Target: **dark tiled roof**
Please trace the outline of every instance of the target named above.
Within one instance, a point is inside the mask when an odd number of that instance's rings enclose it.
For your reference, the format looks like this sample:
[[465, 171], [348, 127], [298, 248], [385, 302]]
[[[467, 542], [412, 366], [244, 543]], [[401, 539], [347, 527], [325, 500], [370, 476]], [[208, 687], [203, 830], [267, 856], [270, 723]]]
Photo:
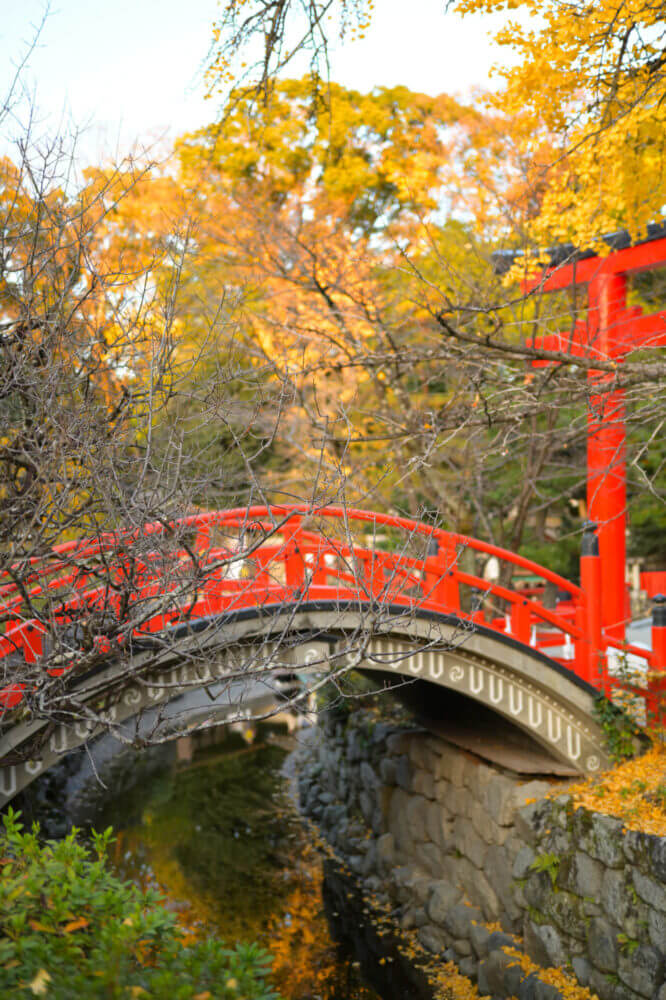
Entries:
[[[620, 230], [602, 237], [605, 243], [613, 250], [625, 249], [632, 245], [637, 245], [666, 237], [666, 221], [648, 224], [644, 237], [632, 241], [627, 230]], [[546, 253], [549, 268], [597, 256], [596, 250], [580, 250], [570, 243], [549, 247]], [[496, 273], [500, 275], [506, 273], [515, 261], [522, 256], [522, 252], [513, 250], [499, 250], [492, 254], [493, 267]]]

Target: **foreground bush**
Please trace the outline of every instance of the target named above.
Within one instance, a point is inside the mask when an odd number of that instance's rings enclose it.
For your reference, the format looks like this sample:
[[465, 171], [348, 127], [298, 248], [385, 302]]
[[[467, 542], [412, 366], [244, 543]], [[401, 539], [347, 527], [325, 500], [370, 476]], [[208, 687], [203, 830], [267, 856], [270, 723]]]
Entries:
[[269, 956], [255, 945], [240, 945], [228, 950], [217, 939], [188, 943], [174, 916], [163, 907], [160, 895], [116, 878], [106, 864], [106, 850], [111, 839], [110, 827], [104, 834], [93, 834], [93, 849], [76, 842], [76, 830], [63, 840], [40, 843], [38, 825], [25, 833], [17, 815], [10, 810], [4, 817], [0, 837], [0, 994], [3, 999], [42, 996], [52, 1000], [111, 998], [168, 1000], [279, 1000], [268, 984]]

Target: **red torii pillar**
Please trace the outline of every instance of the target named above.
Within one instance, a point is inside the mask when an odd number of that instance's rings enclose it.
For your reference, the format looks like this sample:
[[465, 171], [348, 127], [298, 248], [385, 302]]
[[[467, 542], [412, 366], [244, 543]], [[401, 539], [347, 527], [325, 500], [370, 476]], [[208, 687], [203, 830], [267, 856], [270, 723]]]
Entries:
[[[592, 255], [548, 268], [540, 278], [530, 281], [526, 287], [550, 292], [587, 284], [588, 322], [577, 321], [572, 332], [552, 334], [533, 339], [534, 346], [582, 357], [620, 363], [632, 352], [643, 348], [666, 346], [666, 311], [644, 316], [640, 307], [627, 308], [627, 274], [653, 269], [666, 264], [666, 238], [660, 237], [612, 251], [605, 258]], [[588, 515], [598, 526], [602, 581], [601, 622], [608, 637], [624, 640], [627, 617], [625, 573], [626, 555], [626, 437], [624, 391], [612, 388], [615, 377], [612, 372], [589, 369], [588, 376], [590, 390], [587, 449], [587, 493]], [[549, 365], [549, 361], [536, 361], [535, 366]]]

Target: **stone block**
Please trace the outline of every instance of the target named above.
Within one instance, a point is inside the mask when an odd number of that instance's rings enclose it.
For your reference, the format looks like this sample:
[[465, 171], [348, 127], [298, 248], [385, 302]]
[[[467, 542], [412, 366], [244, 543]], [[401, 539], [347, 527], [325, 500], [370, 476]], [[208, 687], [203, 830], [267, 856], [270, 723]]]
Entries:
[[510, 914], [507, 909], [502, 909], [497, 917], [503, 932], [511, 934], [519, 934], [521, 927], [521, 923], [524, 911], [522, 907], [518, 905], [515, 899], [512, 899], [510, 903], [511, 910]]
[[666, 837], [655, 837], [650, 838], [650, 847], [649, 851], [650, 857], [650, 866], [653, 876], [661, 882], [666, 884]]
[[535, 859], [535, 853], [531, 847], [526, 845], [521, 847], [515, 856], [511, 872], [513, 879], [525, 879], [529, 874], [531, 866]]
[[489, 952], [507, 947], [515, 949], [516, 943], [512, 936], [501, 931], [495, 931], [491, 933], [487, 943]]
[[604, 972], [612, 973], [616, 972], [618, 955], [617, 929], [606, 921], [602, 919], [593, 919], [590, 924], [588, 936], [588, 949], [589, 957], [596, 968]]
[[400, 917], [399, 923], [401, 928], [407, 930], [423, 926], [428, 923], [428, 919], [427, 914], [424, 908], [419, 906], [407, 906]]
[[394, 868], [393, 877], [397, 897], [400, 902], [412, 905], [416, 902], [424, 905], [429, 895], [431, 884], [431, 878], [412, 864]]
[[418, 770], [414, 772], [412, 784], [413, 790], [417, 793], [431, 800], [435, 799], [436, 795], [435, 779], [431, 773], [425, 770]]
[[548, 853], [555, 854], [561, 857], [569, 853], [571, 849], [570, 836], [560, 827], [553, 827], [545, 830], [540, 839], [539, 844], [539, 853]]
[[408, 792], [411, 791], [412, 770], [407, 756], [401, 756], [396, 759], [396, 783], [403, 789]]
[[381, 778], [384, 783], [391, 786], [396, 784], [397, 780], [396, 776], [397, 768], [395, 760], [389, 757], [385, 757], [380, 761], [379, 769]]
[[582, 897], [588, 897], [596, 900], [600, 895], [604, 870], [602, 864], [581, 851], [576, 851], [573, 855], [562, 859], [559, 867], [557, 885]]
[[443, 778], [456, 787], [462, 788], [464, 784], [465, 766], [465, 753], [447, 745], [442, 747], [439, 760], [436, 777], [439, 779]]
[[551, 984], [548, 984], [544, 982], [537, 977], [534, 986], [534, 1000], [561, 1000], [562, 995], [558, 989]]
[[476, 833], [488, 843], [492, 843], [492, 829], [495, 825], [490, 819], [486, 811], [479, 801], [473, 799], [470, 806], [469, 813], [469, 818]]
[[602, 888], [599, 900], [605, 914], [620, 926], [631, 937], [639, 937], [642, 920], [647, 923], [647, 909], [641, 899], [645, 899], [644, 892], [648, 898], [646, 902], [653, 906], [653, 899], [658, 902], [661, 893], [666, 906], [666, 893], [659, 884], [654, 882], [637, 871], [626, 871], [607, 869], [602, 877]]
[[488, 952], [488, 943], [491, 933], [482, 922], [472, 922], [469, 933], [469, 938], [474, 951], [479, 958], [483, 958]]
[[407, 818], [407, 806], [409, 799], [408, 795], [401, 788], [396, 788], [391, 796], [389, 804], [387, 821], [388, 831], [393, 834], [397, 847], [402, 850], [411, 849], [412, 843], [412, 837]]
[[480, 802], [472, 797], [468, 812], [470, 820], [476, 832], [488, 845], [503, 844], [507, 842], [511, 836], [512, 831], [512, 827], [501, 827], [497, 825]]
[[426, 821], [426, 814], [429, 803], [423, 796], [413, 794], [409, 797], [407, 805], [407, 823], [413, 842], [422, 841], [427, 840]]
[[588, 986], [590, 979], [590, 965], [587, 959], [582, 956], [576, 956], [572, 958], [572, 966], [574, 974], [578, 983], [584, 987]]
[[495, 774], [483, 789], [482, 796], [482, 803], [493, 821], [500, 826], [507, 826], [513, 823], [516, 811], [513, 802], [514, 793], [516, 785], [515, 781], [502, 774]]
[[527, 955], [540, 967], [548, 967], [550, 963], [550, 959], [544, 943], [541, 938], [537, 933], [537, 925], [527, 917], [524, 919], [523, 932], [523, 948]]
[[602, 1000], [615, 1000], [615, 992], [620, 984], [615, 973], [613, 978], [609, 978], [607, 973], [602, 972], [591, 966], [590, 970], [588, 987], [592, 993], [597, 995]]
[[435, 844], [440, 847], [445, 847], [448, 839], [447, 830], [448, 825], [446, 815], [438, 802], [434, 801], [429, 803], [426, 809], [425, 822], [425, 831], [429, 839]]
[[566, 965], [568, 960], [568, 949], [566, 948], [562, 932], [556, 926], [549, 924], [542, 924], [538, 925], [532, 925], [534, 934], [541, 942], [547, 957], [546, 966], [562, 967]]
[[549, 782], [537, 780], [533, 780], [516, 786], [514, 791], [513, 806], [515, 810], [521, 809], [531, 800], [539, 801], [552, 790], [552, 786]]
[[459, 970], [462, 975], [468, 978], [475, 978], [477, 973], [477, 960], [475, 956], [470, 955], [461, 959], [458, 965]]
[[534, 847], [545, 830], [549, 826], [550, 814], [550, 802], [536, 802], [524, 806], [515, 813], [515, 828], [518, 835], [525, 843]]
[[553, 923], [564, 933], [572, 936], [582, 941], [586, 941], [589, 925], [589, 920], [582, 911], [580, 898], [563, 890], [550, 893], [543, 908], [544, 912]]
[[370, 824], [373, 832], [377, 836], [381, 835], [384, 831], [384, 812], [382, 808], [377, 807], [373, 812]]
[[468, 940], [473, 921], [477, 923], [483, 919], [480, 911], [463, 903], [456, 903], [447, 912], [442, 922], [444, 929], [455, 939], [463, 939]]
[[449, 795], [448, 806], [454, 818], [459, 817], [469, 818], [471, 813], [472, 799], [468, 790], [462, 786], [451, 786], [451, 790]]
[[477, 985], [479, 994], [484, 998], [491, 995], [491, 990], [486, 975], [483, 962], [478, 963], [477, 976]]
[[446, 916], [453, 906], [459, 902], [461, 894], [459, 888], [444, 879], [431, 883], [427, 904], [427, 911], [430, 918], [434, 923], [443, 925]]
[[443, 809], [445, 809], [451, 816], [452, 812], [450, 807], [451, 785], [447, 780], [439, 780], [435, 782], [435, 796], [437, 801]]
[[531, 973], [522, 980], [516, 991], [516, 997], [520, 1000], [535, 1000], [536, 992], [536, 985], [538, 981], [535, 974]]
[[528, 905], [539, 911], [543, 911], [548, 899], [552, 892], [552, 884], [548, 873], [542, 871], [540, 872], [532, 872], [528, 876], [523, 891], [526, 900]]
[[622, 823], [618, 818], [597, 814], [593, 814], [584, 809], [577, 809], [574, 813], [572, 819], [572, 828], [573, 838], [576, 848], [603, 864], [607, 868], [620, 868], [624, 865]]
[[395, 756], [403, 754], [407, 751], [409, 744], [409, 734], [405, 732], [396, 732], [389, 735], [386, 739], [386, 745], [388, 753]]
[[457, 886], [462, 894], [463, 888], [461, 877], [461, 861], [464, 860], [466, 866], [468, 864], [473, 872], [474, 870], [468, 861], [452, 855], [444, 854], [442, 862], [442, 867], [441, 878]]
[[458, 850], [471, 861], [474, 866], [479, 869], [483, 868], [488, 846], [476, 832], [469, 819], [459, 816], [453, 822], [453, 840]]
[[416, 863], [434, 879], [439, 879], [442, 874], [442, 868], [443, 856], [440, 848], [431, 842], [416, 844], [413, 854]]
[[[483, 969], [485, 989], [494, 996], [503, 998], [513, 996], [518, 987], [522, 975], [519, 968], [516, 964], [515, 958], [507, 955], [500, 949], [489, 953], [487, 957], [479, 964], [479, 969]], [[518, 972], [519, 978], [509, 986], [507, 979], [510, 975], [512, 980], [516, 979], [514, 969]]]
[[633, 881], [636, 891], [640, 898], [646, 902], [649, 906], [654, 907], [664, 912], [666, 911], [666, 887], [661, 881], [649, 876], [643, 875], [640, 871], [634, 870], [632, 874]]
[[481, 760], [469, 758], [466, 762], [466, 766], [464, 770], [464, 783], [474, 798], [480, 800], [482, 795], [483, 790], [496, 772], [494, 768], [490, 767], [482, 762]]
[[447, 948], [447, 941], [444, 935], [440, 929], [430, 924], [426, 924], [418, 929], [417, 934], [418, 939], [422, 946], [428, 951], [434, 954], [440, 954]]
[[346, 742], [346, 753], [347, 759], [351, 762], [355, 762], [360, 761], [363, 755], [363, 746], [360, 733], [354, 729], [349, 729], [347, 733]]
[[650, 908], [648, 912], [648, 931], [651, 944], [662, 951], [666, 951], [666, 914], [662, 911], [656, 909]]
[[365, 790], [362, 790], [359, 795], [359, 803], [362, 815], [367, 823], [371, 824], [375, 806], [375, 797]]
[[620, 978], [630, 989], [644, 997], [651, 998], [656, 989], [662, 984], [664, 976], [664, 959], [662, 954], [650, 945], [641, 945], [628, 954], [620, 954], [617, 965], [617, 972]]
[[471, 943], [465, 938], [458, 939], [453, 939], [452, 945], [458, 956], [470, 956], [472, 953]]
[[378, 864], [385, 869], [391, 869], [395, 862], [395, 841], [392, 833], [385, 833], [377, 838], [376, 847]]
[[650, 857], [651, 839], [648, 835], [636, 830], [627, 830], [623, 837], [622, 846], [624, 855], [631, 865], [642, 873], [647, 874], [651, 871]]
[[501, 908], [497, 895], [483, 872], [478, 870], [465, 858], [460, 858], [457, 862], [460, 882], [469, 900], [483, 911], [485, 920], [492, 921], [498, 918]]
[[410, 762], [414, 770], [425, 768], [425, 760], [424, 753], [426, 748], [424, 740], [419, 738], [416, 734], [410, 738], [407, 750]]
[[484, 873], [504, 910], [512, 923], [520, 916], [520, 910], [514, 899], [513, 891], [512, 860], [506, 848], [500, 845], [496, 845], [488, 848], [485, 858]]
[[362, 785], [370, 792], [374, 792], [380, 783], [377, 775], [375, 771], [368, 762], [365, 760], [361, 762], [360, 769], [360, 777]]

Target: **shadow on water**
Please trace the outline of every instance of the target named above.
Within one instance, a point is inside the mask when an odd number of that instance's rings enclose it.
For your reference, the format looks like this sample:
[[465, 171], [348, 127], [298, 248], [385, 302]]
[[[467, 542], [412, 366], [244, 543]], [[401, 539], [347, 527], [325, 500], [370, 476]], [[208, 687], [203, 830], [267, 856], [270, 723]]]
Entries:
[[[431, 995], [422, 976], [404, 962], [396, 948], [377, 934], [352, 883], [332, 863], [323, 863], [290, 799], [284, 769], [290, 743], [285, 730], [267, 724], [252, 734], [219, 729], [187, 737], [173, 744], [138, 753], [98, 747], [95, 765], [82, 754], [75, 763], [64, 761], [62, 774], [31, 786], [35, 791], [20, 804], [26, 813], [40, 820], [49, 835], [63, 834], [63, 808], [68, 821], [84, 828], [113, 826], [117, 836], [110, 857], [119, 874], [142, 885], [161, 889], [182, 924], [201, 936], [214, 933], [228, 942], [244, 939], [260, 941], [274, 957], [274, 985], [286, 1000], [423, 1000]], [[105, 787], [94, 778], [97, 769]]]

